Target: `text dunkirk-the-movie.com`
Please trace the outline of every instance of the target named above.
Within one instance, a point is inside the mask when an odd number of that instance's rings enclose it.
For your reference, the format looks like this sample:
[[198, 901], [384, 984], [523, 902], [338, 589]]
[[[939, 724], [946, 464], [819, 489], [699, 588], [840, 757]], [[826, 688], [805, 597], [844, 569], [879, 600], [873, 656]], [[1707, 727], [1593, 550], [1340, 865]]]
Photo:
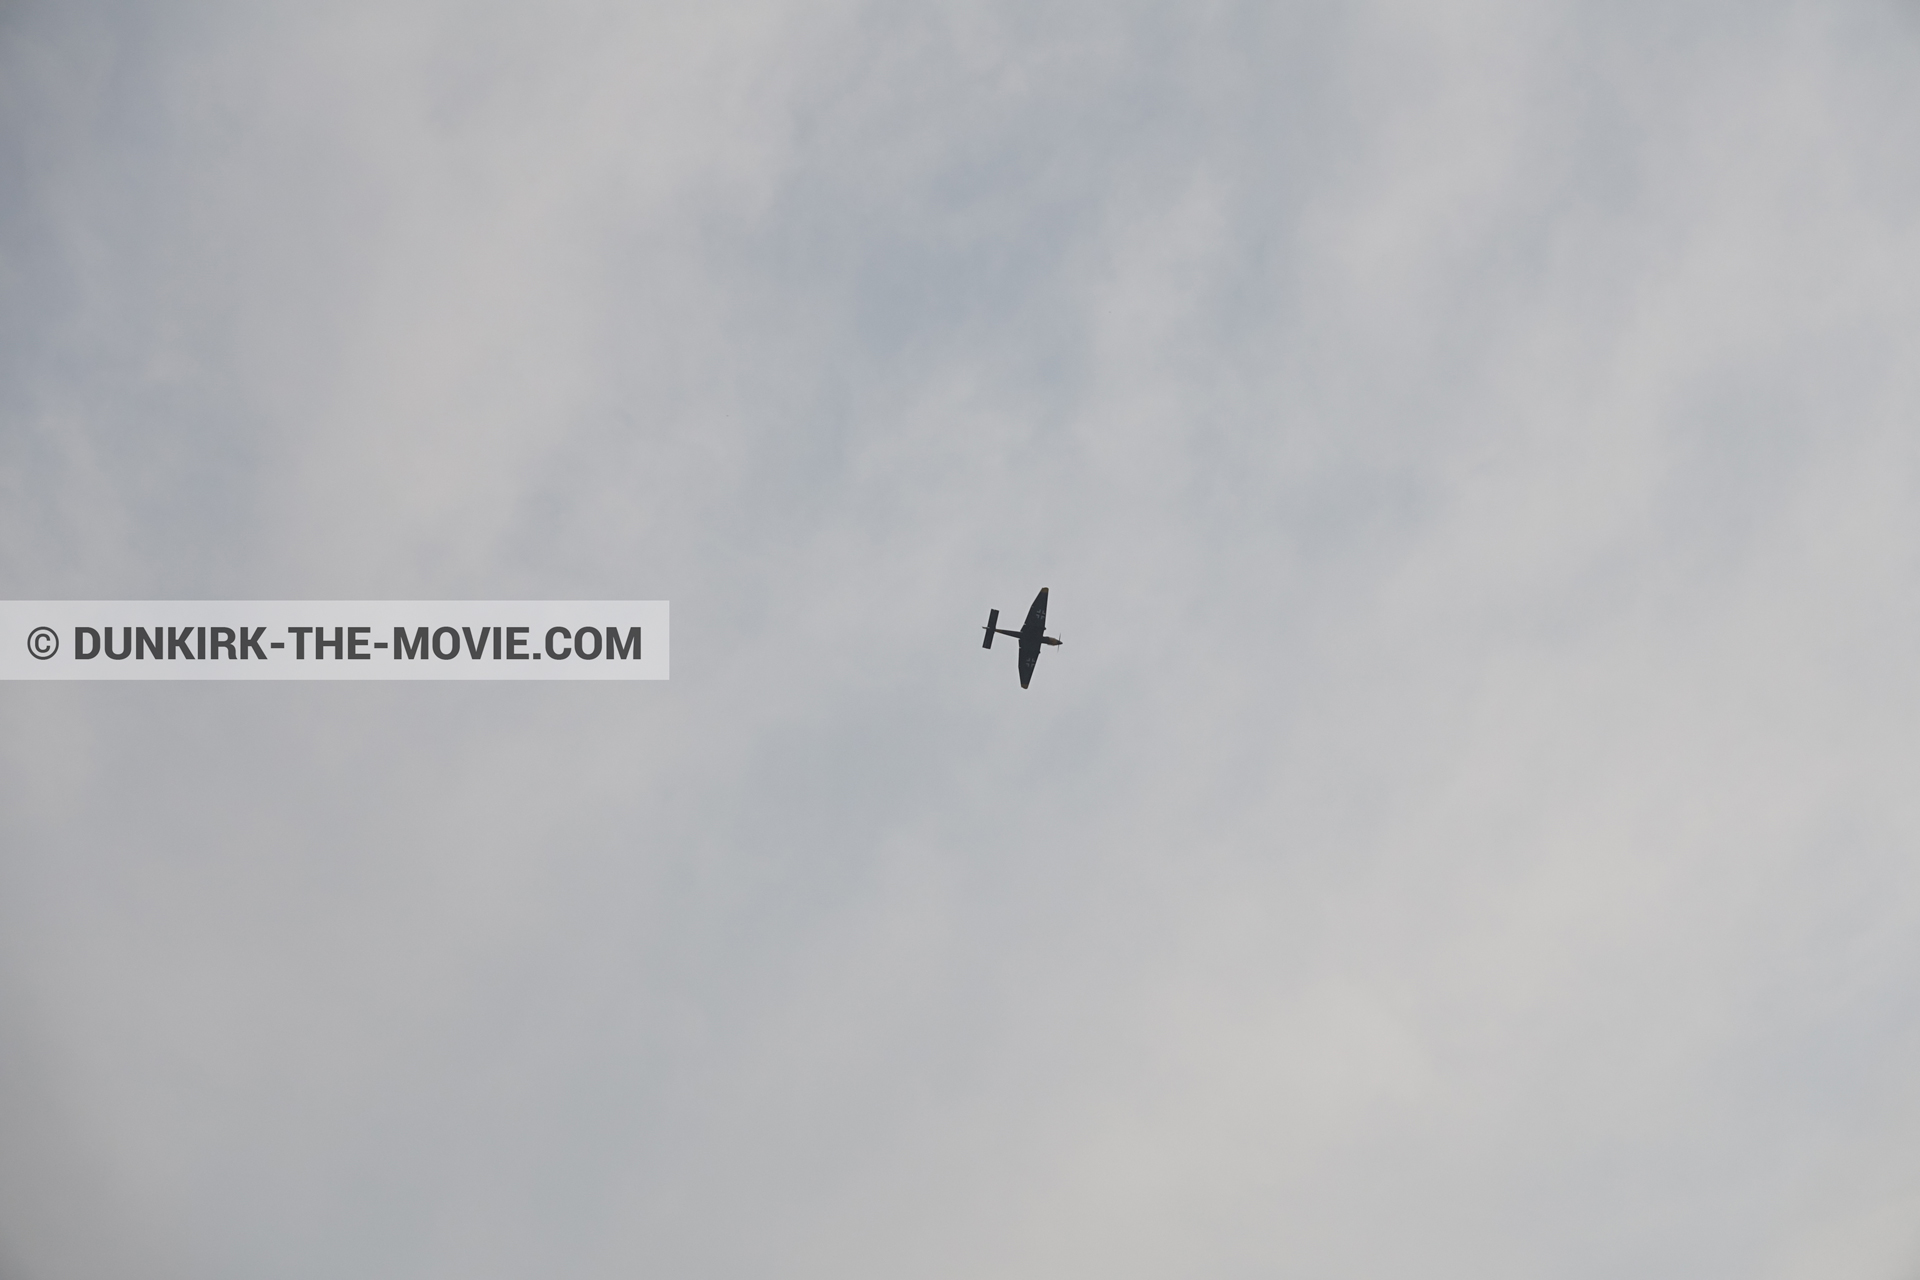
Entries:
[[0, 600], [0, 680], [667, 680], [669, 671], [668, 601], [352, 601]]

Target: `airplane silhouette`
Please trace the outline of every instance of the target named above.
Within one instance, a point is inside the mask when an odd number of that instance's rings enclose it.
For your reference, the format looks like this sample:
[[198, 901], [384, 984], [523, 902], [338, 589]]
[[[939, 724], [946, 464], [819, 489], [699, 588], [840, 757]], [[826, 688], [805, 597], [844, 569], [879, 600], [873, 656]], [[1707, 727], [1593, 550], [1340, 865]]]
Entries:
[[983, 647], [990, 648], [996, 634], [1014, 636], [1019, 642], [1019, 671], [1021, 688], [1027, 688], [1043, 645], [1060, 645], [1062, 640], [1044, 635], [1049, 589], [1044, 586], [1034, 600], [1021, 631], [1012, 631], [996, 627], [999, 613], [997, 609], [990, 610]]

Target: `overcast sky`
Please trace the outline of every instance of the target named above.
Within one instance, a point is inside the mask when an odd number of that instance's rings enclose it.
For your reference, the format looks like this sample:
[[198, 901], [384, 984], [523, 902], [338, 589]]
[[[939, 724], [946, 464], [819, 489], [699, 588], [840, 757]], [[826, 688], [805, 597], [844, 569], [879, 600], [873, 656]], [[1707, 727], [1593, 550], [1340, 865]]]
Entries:
[[[1920, 8], [1888, 0], [1049, 3], [85, 5], [0, 7], [0, 597], [670, 599], [676, 660], [665, 685], [17, 684], [0, 688], [0, 1274], [11, 1280], [583, 1277], [1231, 1280], [1273, 1277], [1914, 1279], [1920, 1264]], [[1061, 637], [1022, 692], [1011, 645], [979, 649], [987, 609], [1017, 619], [1043, 584]]]

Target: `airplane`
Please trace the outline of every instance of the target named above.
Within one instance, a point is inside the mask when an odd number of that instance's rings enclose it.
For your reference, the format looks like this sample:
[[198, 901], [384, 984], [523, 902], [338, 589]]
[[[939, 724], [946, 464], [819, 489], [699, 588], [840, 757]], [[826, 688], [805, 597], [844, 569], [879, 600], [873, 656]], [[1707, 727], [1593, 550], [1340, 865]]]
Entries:
[[1043, 645], [1059, 646], [1062, 640], [1044, 635], [1049, 589], [1044, 586], [1034, 600], [1021, 631], [1012, 631], [996, 627], [999, 613], [997, 609], [990, 610], [983, 647], [990, 650], [995, 634], [1012, 636], [1019, 640], [1019, 671], [1021, 688], [1027, 688]]

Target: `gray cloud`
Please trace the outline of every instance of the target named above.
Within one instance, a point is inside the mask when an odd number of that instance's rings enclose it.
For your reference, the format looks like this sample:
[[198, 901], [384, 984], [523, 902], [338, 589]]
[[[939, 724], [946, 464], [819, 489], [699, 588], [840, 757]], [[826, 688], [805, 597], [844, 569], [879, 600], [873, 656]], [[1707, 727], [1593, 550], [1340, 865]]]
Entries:
[[[9, 596], [671, 598], [677, 670], [664, 687], [12, 687], [0, 699], [0, 1265], [13, 1275], [1462, 1275], [1909, 1276], [1919, 1254], [1915, 1008], [1916, 472], [1912, 13], [1883, 5], [1523, 6], [1488, 0], [1439, 14], [1415, 5], [598, 8], [413, 5], [270, 12], [17, 8], [1, 22], [0, 573]], [[1047, 584], [1065, 638], [1027, 694], [974, 628]]]

